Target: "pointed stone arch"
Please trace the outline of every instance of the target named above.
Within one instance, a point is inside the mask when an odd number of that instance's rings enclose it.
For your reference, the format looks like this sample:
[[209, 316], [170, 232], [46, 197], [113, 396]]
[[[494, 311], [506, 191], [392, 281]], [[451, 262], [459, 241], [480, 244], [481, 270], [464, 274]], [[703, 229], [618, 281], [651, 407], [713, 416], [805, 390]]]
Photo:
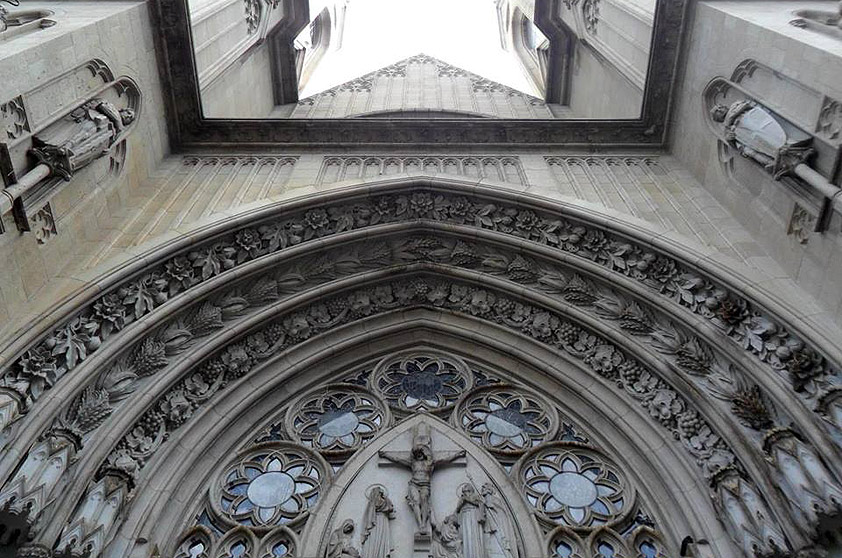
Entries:
[[[838, 346], [781, 302], [774, 301], [737, 271], [702, 260], [672, 240], [648, 235], [646, 229], [570, 205], [554, 203], [455, 179], [418, 180], [397, 178], [268, 207], [203, 229], [163, 246], [102, 280], [96, 289], [67, 302], [49, 325], [38, 326], [5, 351], [10, 363], [0, 397], [8, 443], [0, 464], [4, 482], [0, 504], [14, 504], [13, 486], [50, 495], [30, 517], [38, 541], [64, 549], [107, 527], [108, 536], [96, 536], [95, 555], [113, 538], [111, 552], [129, 551], [129, 539], [115, 532], [139, 528], [165, 500], [137, 488], [161, 480], [157, 451], [171, 452], [199, 417], [221, 416], [217, 393], [226, 399], [234, 386], [252, 385], [259, 371], [286, 359], [324, 359], [363, 339], [372, 324], [427, 313], [426, 321], [446, 330], [451, 321], [463, 337], [488, 345], [509, 335], [508, 351], [541, 347], [549, 369], [561, 362], [589, 377], [577, 390], [586, 395], [609, 387], [636, 408], [634, 421], [657, 427], [657, 439], [682, 449], [681, 463], [702, 465], [693, 474], [699, 495], [707, 481], [715, 485], [709, 496], [717, 507], [729, 493], [752, 495], [720, 515], [745, 553], [773, 554], [778, 546], [806, 547], [818, 527], [799, 506], [834, 517], [839, 503], [818, 488], [811, 499], [787, 504], [777, 485], [774, 455], [807, 455], [814, 471], [803, 478], [817, 487], [838, 484], [839, 445], [823, 443], [838, 432]], [[92, 523], [84, 501], [105, 481], [136, 491], [130, 507], [106, 526]], [[22, 465], [38, 440], [51, 440], [74, 453], [54, 480], [41, 482]], [[694, 529], [718, 532], [709, 499]], [[54, 367], [51, 381], [42, 381], [47, 364]], [[745, 537], [742, 529], [774, 534]], [[756, 523], [747, 526], [739, 517], [752, 516]]]

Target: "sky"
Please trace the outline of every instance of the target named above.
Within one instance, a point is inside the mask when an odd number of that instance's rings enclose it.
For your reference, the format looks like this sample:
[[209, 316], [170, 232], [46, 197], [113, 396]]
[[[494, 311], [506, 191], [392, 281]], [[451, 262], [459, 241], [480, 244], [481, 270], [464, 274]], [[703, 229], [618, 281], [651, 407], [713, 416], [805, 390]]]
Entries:
[[513, 53], [504, 52], [500, 43], [494, 0], [350, 0], [347, 10], [343, 43], [341, 50], [329, 52], [321, 61], [301, 94], [302, 99], [413, 55], [423, 53], [497, 82], [534, 95], [539, 95], [526, 78]]

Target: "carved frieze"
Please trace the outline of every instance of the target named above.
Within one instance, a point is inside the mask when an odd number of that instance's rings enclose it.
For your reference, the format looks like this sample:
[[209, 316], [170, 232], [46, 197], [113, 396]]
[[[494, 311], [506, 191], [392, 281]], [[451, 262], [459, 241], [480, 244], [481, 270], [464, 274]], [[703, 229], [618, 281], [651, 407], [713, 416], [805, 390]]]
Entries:
[[526, 185], [526, 178], [519, 158], [515, 156], [484, 156], [480, 157], [466, 156], [331, 156], [324, 159], [318, 178], [319, 183], [331, 183], [344, 180], [405, 173], [412, 174], [440, 174], [471, 177]]
[[[595, 262], [614, 272], [634, 279], [669, 301], [674, 301], [706, 319], [771, 368], [791, 375], [794, 387], [816, 393], [835, 373], [835, 368], [810, 346], [809, 341], [798, 339], [772, 317], [710, 278], [685, 268], [673, 258], [630, 243], [627, 239], [612, 239], [610, 234], [583, 223], [540, 216], [530, 210], [518, 210], [514, 207], [489, 205], [481, 200], [472, 201], [463, 197], [417, 192], [409, 196], [385, 197], [355, 205], [352, 214], [338, 206], [304, 212], [294, 218], [236, 231], [225, 241], [218, 239], [206, 247], [198, 246], [188, 253], [175, 256], [142, 276], [127, 279], [121, 286], [96, 300], [78, 316], [54, 330], [49, 337], [33, 347], [6, 372], [3, 382], [19, 391], [23, 400], [31, 402], [63, 375], [77, 366], [117, 332], [193, 287], [236, 266], [293, 245], [352, 229], [367, 227], [380, 223], [422, 218], [494, 230], [555, 248]], [[570, 297], [593, 297], [585, 287], [574, 289], [570, 286]], [[531, 273], [527, 265], [522, 271], [527, 278]], [[767, 349], [772, 341], [779, 350]], [[767, 324], [756, 330], [756, 323]]]

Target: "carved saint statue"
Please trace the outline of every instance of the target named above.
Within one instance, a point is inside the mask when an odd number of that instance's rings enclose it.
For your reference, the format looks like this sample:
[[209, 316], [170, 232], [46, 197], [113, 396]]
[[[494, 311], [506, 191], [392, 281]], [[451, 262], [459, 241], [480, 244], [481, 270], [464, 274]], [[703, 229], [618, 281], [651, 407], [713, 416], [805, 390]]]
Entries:
[[486, 537], [485, 544], [488, 558], [517, 558], [518, 554], [515, 534], [512, 522], [505, 510], [503, 502], [495, 492], [490, 483], [484, 483], [480, 490], [483, 501], [485, 522], [484, 527]]
[[364, 513], [362, 534], [361, 536], [362, 558], [391, 558], [394, 551], [390, 527], [390, 521], [395, 518], [394, 506], [383, 487], [375, 484], [368, 491], [367, 496], [368, 502]]
[[434, 534], [434, 538], [432, 548], [433, 554], [433, 558], [462, 558], [462, 544], [458, 521], [456, 514], [451, 514], [438, 524], [433, 526]]
[[426, 536], [430, 534], [432, 515], [431, 492], [431, 479], [433, 471], [436, 466], [452, 462], [466, 455], [464, 450], [456, 451], [440, 452], [435, 456], [432, 450], [432, 442], [429, 425], [420, 422], [413, 432], [412, 448], [410, 452], [379, 451], [379, 456], [384, 459], [410, 468], [411, 474], [406, 499], [412, 510], [418, 526], [417, 534]]
[[33, 138], [33, 148], [31, 152], [40, 162], [50, 166], [52, 172], [68, 180], [75, 171], [85, 166], [95, 159], [106, 155], [118, 140], [126, 127], [134, 121], [135, 113], [131, 108], [118, 109], [109, 101], [101, 99], [93, 99], [74, 111], [54, 128], [50, 128], [49, 137], [37, 136]]
[[357, 549], [353, 547], [351, 540], [355, 526], [354, 521], [346, 518], [338, 528], [334, 529], [330, 536], [325, 554], [325, 558], [361, 558]]
[[718, 104], [711, 109], [711, 116], [714, 121], [723, 124], [725, 140], [740, 151], [743, 156], [757, 161], [778, 178], [791, 170], [796, 165], [804, 162], [814, 152], [809, 146], [812, 140], [810, 136], [793, 129], [788, 133], [777, 118], [769, 111], [752, 100], [735, 101], [729, 106]]
[[456, 509], [459, 519], [459, 523], [461, 531], [462, 549], [463, 558], [485, 558], [485, 547], [483, 534], [485, 521], [483, 500], [472, 484], [466, 483], [461, 486], [459, 498]]

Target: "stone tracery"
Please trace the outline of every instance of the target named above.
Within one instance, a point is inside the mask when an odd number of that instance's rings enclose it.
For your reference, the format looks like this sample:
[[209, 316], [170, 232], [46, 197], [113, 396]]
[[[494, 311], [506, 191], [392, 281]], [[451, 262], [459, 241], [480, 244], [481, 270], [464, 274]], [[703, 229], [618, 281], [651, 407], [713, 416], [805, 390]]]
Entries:
[[[629, 354], [591, 334], [582, 335], [581, 325], [518, 298], [538, 285], [570, 307], [598, 307], [597, 315], [607, 316], [638, 338], [651, 337], [661, 351], [669, 352], [693, 374], [701, 373], [707, 381], [716, 352], [690, 339], [674, 345], [669, 335], [651, 335], [665, 327], [651, 310], [621, 299], [607, 306], [599, 283], [577, 274], [552, 274], [540, 260], [491, 251], [476, 244], [421, 236], [401, 241], [388, 250], [377, 244], [371, 246], [371, 260], [380, 262], [390, 252], [406, 265], [444, 263], [467, 269], [480, 270], [491, 276], [531, 287], [514, 298], [494, 289], [480, 288], [459, 281], [419, 278], [376, 285], [331, 298], [285, 315], [263, 331], [227, 348], [198, 375], [194, 374], [176, 390], [158, 402], [161, 406], [148, 416], [165, 417], [164, 423], [155, 418], [158, 430], [151, 436], [138, 429], [125, 439], [101, 472], [106, 476], [119, 473], [137, 479], [140, 468], [160, 445], [217, 393], [253, 370], [274, 352], [295, 346], [321, 332], [412, 304], [469, 315], [517, 331], [537, 341], [559, 347], [599, 375], [621, 384], [657, 420], [684, 441], [692, 454], [697, 455], [699, 443], [706, 439], [716, 440], [715, 430], [699, 422], [704, 413], [693, 410], [675, 390], [630, 364]], [[185, 325], [158, 329], [167, 337], [150, 337], [138, 346], [129, 362], [148, 377], [159, 369], [178, 362], [182, 347], [189, 347], [191, 338], [212, 337], [228, 323], [236, 323], [250, 306], [256, 309], [306, 285], [298, 272], [291, 272], [287, 276], [263, 277], [245, 291], [236, 286], [231, 293], [212, 302], [202, 302], [174, 322]], [[432, 396], [413, 397], [412, 405], [424, 402], [427, 408], [448, 411], [454, 402], [473, 384], [470, 368], [457, 365], [459, 372], [440, 385], [452, 384], [444, 393], [435, 388]], [[391, 387], [398, 408], [411, 412], [406, 395], [422, 386], [437, 385], [436, 373], [417, 365], [412, 374], [402, 373], [405, 378], [418, 373], [425, 380], [420, 383], [393, 379], [381, 387]], [[63, 416], [66, 431], [92, 426], [75, 411]], [[719, 459], [727, 454], [703, 452], [705, 461], [713, 457], [707, 474], [714, 474], [734, 458]], [[367, 269], [347, 261], [340, 259], [337, 263], [348, 270]], [[309, 268], [319, 270], [312, 277], [323, 278], [324, 259]], [[760, 420], [754, 430], [761, 431], [775, 422]], [[729, 403], [743, 399], [718, 390]], [[746, 483], [744, 473], [736, 470], [740, 482]], [[91, 390], [86, 397], [93, 398], [103, 396]], [[311, 238], [319, 237], [315, 226]], [[716, 313], [711, 320], [723, 319]], [[333, 272], [332, 278], [345, 275]]]

